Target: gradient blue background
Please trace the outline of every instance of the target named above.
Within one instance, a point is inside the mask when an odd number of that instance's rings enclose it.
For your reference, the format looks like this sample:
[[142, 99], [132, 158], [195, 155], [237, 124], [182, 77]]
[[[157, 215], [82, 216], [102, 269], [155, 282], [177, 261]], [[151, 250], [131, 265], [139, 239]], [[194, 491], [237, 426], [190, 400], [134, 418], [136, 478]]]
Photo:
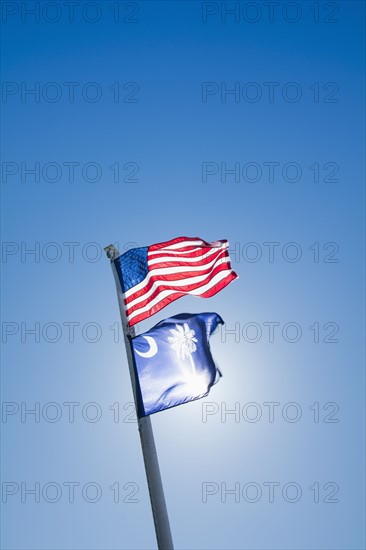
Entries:
[[[257, 3], [263, 14], [255, 24], [229, 15], [222, 22], [219, 11], [203, 22], [201, 2], [141, 2], [137, 3], [136, 23], [122, 21], [134, 8], [121, 3], [121, 21], [114, 22], [110, 2], [98, 3], [102, 17], [94, 23], [83, 20], [80, 5], [71, 24], [64, 8], [60, 21], [21, 19], [22, 2], [9, 3], [19, 11], [3, 22], [3, 80], [33, 87], [35, 83], [62, 82], [97, 82], [104, 93], [97, 103], [86, 102], [78, 90], [72, 104], [65, 94], [55, 103], [15, 95], [3, 98], [3, 161], [17, 163], [97, 163], [103, 170], [99, 182], [87, 182], [78, 169], [73, 184], [65, 172], [57, 183], [17, 175], [3, 179], [2, 241], [24, 248], [57, 243], [62, 255], [54, 263], [46, 256], [3, 255], [3, 329], [16, 322], [20, 330], [3, 345], [2, 398], [5, 403], [58, 403], [63, 413], [58, 423], [12, 414], [2, 424], [2, 481], [20, 484], [79, 482], [74, 503], [69, 503], [66, 488], [56, 504], [29, 496], [23, 504], [19, 491], [2, 506], [2, 547], [8, 549], [154, 549], [155, 538], [136, 424], [128, 421], [132, 396], [123, 341], [115, 342], [112, 327], [120, 320], [111, 269], [100, 249], [114, 241], [122, 252], [134, 243], [140, 247], [186, 234], [210, 241], [225, 238], [231, 241], [233, 266], [241, 278], [211, 300], [182, 298], [139, 327], [141, 333], [163, 318], [182, 312], [218, 311], [229, 329], [254, 321], [262, 326], [263, 336], [256, 344], [220, 333], [212, 337], [212, 351], [224, 376], [206, 399], [152, 416], [174, 541], [177, 549], [364, 549], [364, 515], [363, 231], [364, 131], [364, 2], [318, 3], [320, 22], [315, 22], [311, 2], [297, 2], [303, 13], [297, 22], [285, 21], [282, 2], [271, 23], [263, 3]], [[296, 162], [302, 167], [302, 178], [290, 184], [278, 173], [273, 184], [264, 175], [258, 183], [236, 182], [231, 175], [224, 184], [217, 175], [202, 181], [202, 162], [233, 163]], [[264, 97], [256, 103], [212, 96], [202, 103], [202, 81], [228, 84], [254, 82], [262, 86]], [[263, 488], [262, 498], [255, 504], [219, 492], [202, 502], [202, 483], [232, 486], [255, 482]], [[278, 334], [270, 344], [262, 323], [271, 322], [296, 322], [302, 327], [302, 339], [292, 345]], [[28, 336], [21, 342], [21, 322], [32, 328], [37, 321], [41, 327], [52, 321], [64, 328], [58, 343]], [[253, 423], [220, 412], [252, 401], [260, 405], [263, 418]], [[114, 102], [110, 85], [130, 83], [138, 84], [137, 103]], [[137, 182], [113, 182], [111, 164], [138, 163]], [[338, 182], [314, 181], [311, 164], [338, 164]], [[83, 500], [80, 487], [89, 482], [99, 483], [103, 497], [94, 504]], [[294, 504], [282, 499], [281, 488], [290, 481], [302, 487], [302, 498]], [[286, 82], [296, 82], [303, 92], [301, 100], [292, 104], [280, 95]], [[102, 337], [96, 343], [85, 342], [80, 329], [89, 322], [99, 323]], [[294, 424], [283, 419], [281, 412], [288, 401], [301, 405], [302, 418]], [[297, 242], [303, 254], [299, 262], [287, 262], [280, 253], [287, 242]], [[99, 422], [87, 422], [80, 413], [83, 405], [95, 401], [103, 414]], [[256, 263], [239, 253], [250, 242], [256, 242], [264, 254]], [[326, 322], [339, 324], [338, 343], [324, 343]], [[337, 503], [323, 503], [326, 482], [338, 483]], [[331, 401], [339, 405], [335, 423], [325, 423], [323, 406]], [[326, 82], [338, 83], [337, 102], [324, 103]], [[337, 262], [324, 262], [327, 242], [338, 243]], [[263, 82], [279, 82], [274, 102], [267, 101]], [[262, 482], [281, 483], [271, 504]], [[264, 402], [279, 402], [274, 422], [269, 422]], [[131, 491], [128, 481], [138, 485], [137, 503], [121, 502]], [[219, 412], [202, 422], [206, 404], [216, 402]], [[73, 423], [69, 422], [64, 402], [78, 402]], [[273, 263], [263, 242], [279, 242]], [[315, 344], [310, 325], [320, 323], [322, 340]], [[121, 501], [115, 504], [110, 485], [121, 483]], [[74, 342], [69, 342], [66, 322], [77, 322]], [[311, 484], [320, 483], [320, 502], [315, 504]], [[120, 403], [120, 421], [114, 423], [111, 405]], [[74, 261], [70, 261], [66, 242], [76, 242]], [[320, 83], [320, 101], [316, 103], [310, 85]], [[320, 261], [315, 263], [311, 245], [320, 243]], [[311, 405], [320, 403], [320, 421], [315, 423]], [[337, 22], [325, 22], [335, 4]]]

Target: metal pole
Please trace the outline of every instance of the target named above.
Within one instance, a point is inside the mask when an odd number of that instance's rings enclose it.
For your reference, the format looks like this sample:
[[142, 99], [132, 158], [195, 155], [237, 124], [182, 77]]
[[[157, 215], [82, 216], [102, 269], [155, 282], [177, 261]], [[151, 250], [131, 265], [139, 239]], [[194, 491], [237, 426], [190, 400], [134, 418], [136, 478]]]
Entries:
[[[150, 417], [146, 416], [138, 419], [138, 426], [150, 498], [158, 547], [159, 550], [173, 550], [173, 544], [163, 489], [158, 460]], [[117, 292], [124, 337], [129, 368], [136, 410], [137, 412], [137, 398], [135, 374], [131, 346], [129, 338], [134, 336], [134, 327], [129, 327], [126, 315], [122, 287], [113, 261], [120, 256], [119, 252], [112, 244], [104, 248], [108, 258], [111, 260], [111, 265], [115, 281]]]

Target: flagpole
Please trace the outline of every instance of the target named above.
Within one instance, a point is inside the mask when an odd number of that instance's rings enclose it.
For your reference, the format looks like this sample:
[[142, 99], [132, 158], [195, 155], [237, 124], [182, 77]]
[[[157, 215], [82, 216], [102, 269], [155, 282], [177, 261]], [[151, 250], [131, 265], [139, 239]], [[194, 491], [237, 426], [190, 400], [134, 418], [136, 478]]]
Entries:
[[[173, 544], [164, 494], [157, 454], [154, 439], [150, 416], [146, 416], [138, 419], [138, 426], [147, 480], [153, 517], [158, 547], [159, 550], [173, 550]], [[121, 284], [113, 261], [120, 256], [119, 252], [112, 244], [104, 248], [108, 258], [110, 259], [116, 286], [127, 356], [133, 392], [136, 411], [138, 402], [137, 397], [135, 373], [131, 346], [129, 338], [135, 336], [134, 328], [129, 326], [126, 315], [125, 306]]]

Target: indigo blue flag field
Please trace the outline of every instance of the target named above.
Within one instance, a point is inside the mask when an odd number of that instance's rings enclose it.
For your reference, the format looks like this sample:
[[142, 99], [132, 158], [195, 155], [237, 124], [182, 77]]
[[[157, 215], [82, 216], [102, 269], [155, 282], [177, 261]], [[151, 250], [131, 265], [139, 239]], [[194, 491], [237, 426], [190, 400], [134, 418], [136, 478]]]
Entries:
[[[1, 336], [1, 549], [16, 550], [150, 550], [157, 547], [138, 426], [151, 420], [175, 550], [360, 550], [365, 548], [365, 376], [364, 369], [365, 191], [365, 2], [355, 0], [317, 1], [82, 0], [64, 1], [2, 0], [1, 5], [1, 233], [2, 237]], [[125, 343], [133, 346], [148, 411], [158, 411], [137, 419]], [[193, 242], [188, 246], [205, 248], [204, 255], [193, 256], [190, 282], [178, 279], [185, 262], [172, 260], [171, 246], [182, 246], [182, 238]], [[149, 370], [161, 353], [169, 388], [155, 390]], [[202, 367], [203, 383], [183, 393], [184, 375], [175, 378], [177, 367], [192, 373]], [[125, 284], [127, 315], [134, 334], [125, 338], [120, 315], [121, 293], [115, 285]], [[202, 312], [215, 312], [223, 320], [208, 339]], [[210, 272], [216, 278], [205, 299], [197, 298], [196, 282], [210, 284]], [[110, 244], [118, 251], [120, 260], [111, 264], [104, 250]]]

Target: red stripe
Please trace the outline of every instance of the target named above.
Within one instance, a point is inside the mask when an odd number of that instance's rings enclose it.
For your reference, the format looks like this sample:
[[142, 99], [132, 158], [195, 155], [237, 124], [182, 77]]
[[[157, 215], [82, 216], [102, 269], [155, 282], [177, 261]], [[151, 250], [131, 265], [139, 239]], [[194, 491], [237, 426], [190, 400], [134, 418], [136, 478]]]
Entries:
[[[202, 281], [198, 283], [188, 284], [184, 286], [177, 287], [161, 284], [158, 285], [158, 286], [149, 297], [136, 304], [129, 308], [128, 309], [128, 304], [132, 301], [131, 297], [126, 301], [127, 307], [127, 315], [129, 315], [135, 311], [149, 304], [158, 294], [164, 290], [177, 290], [177, 292], [185, 293], [189, 293], [190, 291], [195, 290], [209, 283], [210, 279], [211, 279], [219, 272], [232, 269], [229, 261], [224, 263], [217, 266], [213, 266], [209, 269], [199, 274], [208, 274]], [[156, 278], [152, 277], [151, 285], [155, 281], [163, 279], [165, 281], [171, 280], [170, 276], [166, 277], [162, 277]]]
[[[165, 248], [169, 248], [171, 246], [175, 244], [180, 243], [187, 241], [198, 241], [203, 244], [190, 245], [186, 248], [201, 246], [206, 246], [212, 248], [212, 244], [205, 241], [198, 237], [179, 237], [165, 242], [156, 244], [149, 246], [149, 250], [153, 251]], [[216, 243], [226, 243], [228, 240], [220, 240]], [[183, 247], [178, 250], [184, 250], [184, 247]]]
[[[157, 304], [149, 310], [135, 317], [128, 323], [132, 326], [158, 312], [165, 307], [174, 301], [186, 294], [183, 292], [177, 292], [170, 295]], [[213, 296], [229, 284], [233, 280], [237, 278], [237, 274], [232, 271], [228, 276], [210, 289], [200, 296], [205, 298]]]

